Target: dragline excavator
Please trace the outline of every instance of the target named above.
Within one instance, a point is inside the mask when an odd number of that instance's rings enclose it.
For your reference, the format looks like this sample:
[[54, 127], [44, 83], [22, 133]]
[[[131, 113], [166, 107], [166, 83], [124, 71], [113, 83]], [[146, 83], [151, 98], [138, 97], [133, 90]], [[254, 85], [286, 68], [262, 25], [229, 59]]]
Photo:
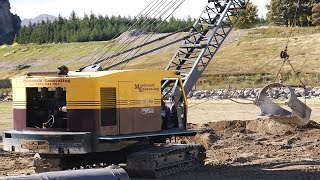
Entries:
[[[205, 150], [201, 145], [193, 144], [168, 144], [166, 140], [174, 137], [195, 136], [197, 131], [187, 130], [187, 101], [186, 97], [211, 61], [232, 29], [234, 25], [245, 9], [248, 1], [238, 0], [209, 0], [201, 14], [189, 31], [188, 35], [181, 39], [183, 42], [167, 66], [165, 70], [108, 70], [113, 67], [101, 68], [99, 62], [83, 68], [78, 71], [70, 71], [64, 66], [58, 71], [31, 72], [22, 77], [13, 78], [13, 98], [14, 130], [3, 132], [3, 146], [5, 151], [35, 153], [40, 154], [33, 164], [37, 172], [70, 169], [83, 166], [103, 163], [116, 164], [125, 163], [127, 172], [134, 177], [158, 177], [194, 168], [202, 164], [205, 159]], [[135, 58], [131, 58], [121, 62], [117, 65], [125, 63]]]

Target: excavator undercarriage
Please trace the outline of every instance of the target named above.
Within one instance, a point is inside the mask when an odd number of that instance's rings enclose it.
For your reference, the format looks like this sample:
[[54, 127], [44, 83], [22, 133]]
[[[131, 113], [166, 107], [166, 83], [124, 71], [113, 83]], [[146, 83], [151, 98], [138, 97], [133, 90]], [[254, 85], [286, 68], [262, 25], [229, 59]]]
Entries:
[[122, 165], [131, 177], [157, 178], [170, 175], [179, 172], [194, 169], [203, 165], [206, 157], [204, 146], [198, 145], [176, 144], [162, 144], [158, 145], [140, 146], [138, 151], [136, 146], [135, 151], [131, 149], [132, 153], [127, 150], [113, 152], [91, 153], [84, 155], [62, 155], [58, 156], [54, 155], [42, 155], [36, 154], [33, 164], [37, 173], [66, 170], [71, 169], [75, 170], [78, 169], [87, 169], [107, 167], [114, 164]]
[[126, 169], [131, 177], [144, 177], [155, 178], [175, 174], [182, 171], [191, 170], [203, 165], [206, 157], [204, 146], [198, 145], [176, 144], [172, 145], [167, 145], [157, 146], [133, 153], [128, 156]]

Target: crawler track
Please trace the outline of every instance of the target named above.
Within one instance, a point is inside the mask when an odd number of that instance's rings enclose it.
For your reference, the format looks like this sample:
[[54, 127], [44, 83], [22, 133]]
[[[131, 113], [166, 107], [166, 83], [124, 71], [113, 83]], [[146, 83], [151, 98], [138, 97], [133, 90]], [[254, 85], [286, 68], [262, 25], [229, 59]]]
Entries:
[[205, 150], [202, 145], [183, 145], [178, 144], [174, 145], [170, 145], [156, 146], [145, 150], [130, 154], [127, 160], [127, 165], [126, 169], [131, 177], [146, 177], [155, 178], [177, 173], [183, 171], [190, 170], [194, 169], [203, 164], [206, 157]]
[[[126, 169], [131, 177], [153, 178], [166, 176], [177, 173], [182, 171], [191, 170], [203, 165], [206, 157], [205, 150], [202, 145], [195, 145], [177, 144], [171, 145], [160, 145], [138, 151], [128, 155], [127, 160]], [[122, 154], [113, 155], [107, 154], [95, 154], [93, 155], [82, 155], [72, 156], [64, 155], [58, 157], [54, 155], [45, 155], [34, 160], [34, 165], [36, 173], [65, 170], [68, 169], [85, 169], [90, 168], [105, 167], [111, 164], [121, 163], [121, 160], [115, 161], [114, 158], [120, 158], [125, 156]], [[113, 160], [109, 158], [113, 156]]]

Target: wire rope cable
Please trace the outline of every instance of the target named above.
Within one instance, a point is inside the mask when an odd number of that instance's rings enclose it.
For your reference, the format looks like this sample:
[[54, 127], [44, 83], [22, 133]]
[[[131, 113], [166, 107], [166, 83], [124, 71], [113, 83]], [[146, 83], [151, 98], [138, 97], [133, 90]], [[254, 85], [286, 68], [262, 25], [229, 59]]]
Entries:
[[[148, 42], [152, 37], [152, 35], [153, 37], [155, 33], [154, 33], [156, 29], [160, 27], [175, 11], [186, 1], [184, 0], [182, 0], [174, 10], [166, 17], [164, 21], [163, 21], [156, 27], [154, 29], [151, 35], [147, 36], [144, 40], [146, 42]], [[139, 50], [134, 53], [131, 57], [135, 56], [142, 48], [139, 49]], [[130, 61], [129, 61], [123, 66], [122, 70], [123, 70]], [[122, 61], [126, 59], [127, 57], [122, 60]]]
[[[115, 34], [111, 40], [112, 41], [113, 41], [121, 34], [122, 30], [128, 30], [132, 28], [137, 24], [138, 24], [141, 19], [140, 17], [147, 16], [150, 11], [160, 0], [154, 0], [146, 6], [136, 17], [137, 17], [137, 20], [130, 26], [129, 22], [125, 27], [123, 27], [116, 35]], [[113, 45], [109, 46], [109, 48], [97, 59], [99, 59], [109, 52], [115, 45], [114, 43]], [[97, 54], [101, 52], [103, 48], [95, 54], [89, 61], [84, 64], [81, 68], [85, 67]], [[123, 39], [123, 37], [120, 37], [119, 40]], [[144, 16], [144, 11], [146, 11], [145, 14]]]
[[[106, 66], [104, 65], [110, 64], [110, 61], [114, 58], [110, 58], [110, 57], [114, 57], [115, 54], [119, 53], [127, 48], [139, 39], [142, 35], [142, 33], [139, 33], [133, 40], [129, 38], [128, 38], [124, 41], [119, 44], [117, 49], [108, 57], [104, 57], [104, 61], [106, 61], [105, 63], [100, 66]], [[150, 23], [154, 17], [155, 19], [157, 15], [159, 15], [164, 8], [161, 9], [162, 6], [168, 1], [166, 0], [165, 1], [161, 1], [159, 5], [158, 3], [158, 6], [153, 7], [149, 14], [152, 12], [152, 13], [150, 17], [146, 16], [145, 17], [146, 19], [142, 22], [140, 26], [142, 26], [140, 29], [140, 31], [144, 31], [151, 26]], [[111, 63], [111, 64], [115, 61], [114, 59]], [[159, 13], [158, 10], [161, 10]], [[166, 4], [165, 8], [167, 6]], [[153, 12], [151, 11], [155, 11]]]
[[[172, 3], [174, 4], [168, 3], [169, 6], [167, 6], [161, 9], [157, 15], [157, 16], [159, 15], [159, 18], [163, 18], [161, 17], [163, 16], [171, 9], [176, 6], [176, 4], [180, 2], [180, 0], [177, 0]], [[152, 29], [150, 33], [147, 37], [151, 35], [150, 34], [153, 34], [155, 30], [159, 27], [160, 27], [161, 24], [167, 20], [167, 18], [165, 18], [157, 27]], [[118, 57], [114, 58], [114, 59], [109, 61], [108, 64], [109, 66], [115, 63], [120, 57], [119, 55]], [[151, 27], [157, 20], [158, 19], [154, 19], [149, 26], [146, 27], [142, 30], [147, 30], [147, 28]], [[136, 40], [143, 36], [142, 32], [140, 35], [136, 37], [133, 41], [138, 41]], [[126, 58], [132, 53], [134, 49], [132, 51], [128, 52], [124, 59]], [[142, 47], [138, 50], [137, 50], [135, 54], [139, 51]], [[107, 63], [106, 62], [103, 66], [107, 65]], [[160, 13], [161, 13], [163, 14], [160, 15]], [[144, 41], [143, 39], [142, 44]], [[138, 44], [136, 47], [139, 46]]]

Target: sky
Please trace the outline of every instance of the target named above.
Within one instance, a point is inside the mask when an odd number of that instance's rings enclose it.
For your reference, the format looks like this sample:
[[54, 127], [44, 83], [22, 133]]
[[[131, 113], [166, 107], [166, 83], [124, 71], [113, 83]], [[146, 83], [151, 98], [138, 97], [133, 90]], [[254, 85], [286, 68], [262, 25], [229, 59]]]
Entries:
[[[73, 10], [81, 17], [85, 13], [89, 14], [92, 12], [95, 14], [107, 15], [111, 16], [112, 15], [131, 16], [132, 17], [136, 15], [146, 7], [153, 0], [85, 0], [87, 1], [81, 0], [9, 0], [11, 4], [11, 12], [19, 15], [21, 19], [28, 18], [33, 18], [39, 15], [43, 14], [47, 14], [57, 16], [60, 14], [64, 17], [69, 17], [71, 11]], [[186, 19], [189, 16], [193, 18], [197, 18], [200, 14], [208, 0], [186, 0], [186, 2], [174, 13], [174, 17]], [[252, 2], [258, 6], [259, 12], [259, 16], [265, 16], [267, 12], [265, 5], [271, 1], [269, 0], [252, 0]]]

